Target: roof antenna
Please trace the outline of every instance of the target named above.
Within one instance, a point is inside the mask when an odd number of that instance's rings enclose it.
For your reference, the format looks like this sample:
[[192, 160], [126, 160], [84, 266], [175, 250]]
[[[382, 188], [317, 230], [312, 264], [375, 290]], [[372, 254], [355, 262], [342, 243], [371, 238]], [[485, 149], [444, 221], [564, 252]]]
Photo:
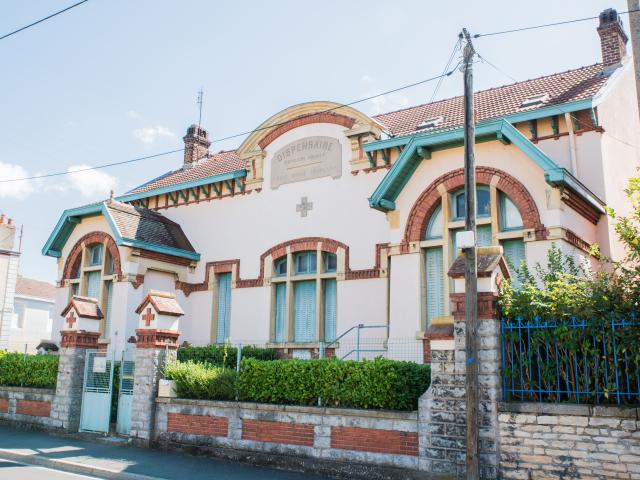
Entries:
[[110, 191], [110, 196], [109, 200], [112, 201], [114, 200], [114, 191], [112, 188]]
[[204, 94], [202, 87], [201, 88], [198, 92], [197, 101], [198, 106], [199, 104], [199, 117], [198, 126], [200, 129], [202, 116], [203, 96], [203, 92]]

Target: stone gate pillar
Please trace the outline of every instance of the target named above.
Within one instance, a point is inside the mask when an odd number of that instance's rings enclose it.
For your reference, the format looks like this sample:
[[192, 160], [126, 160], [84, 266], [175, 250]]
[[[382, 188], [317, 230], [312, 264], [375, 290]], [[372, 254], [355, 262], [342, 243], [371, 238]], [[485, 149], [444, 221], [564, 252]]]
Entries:
[[131, 415], [131, 429], [130, 436], [140, 445], [148, 446], [152, 438], [155, 418], [155, 405], [160, 377], [165, 363], [176, 358], [176, 351], [178, 346], [179, 330], [179, 319], [184, 313], [177, 301], [174, 294], [164, 292], [150, 291], [136, 310], [139, 317], [139, 327], [136, 331], [136, 338], [135, 368], [133, 394], [133, 403]]
[[79, 428], [81, 411], [86, 350], [97, 349], [100, 335], [99, 330], [100, 321], [103, 317], [97, 299], [86, 297], [74, 296], [61, 314], [64, 318], [65, 329], [61, 330], [61, 338], [56, 394], [52, 403], [51, 419], [52, 427], [71, 432], [77, 432]]
[[[465, 402], [466, 360], [464, 280], [464, 256], [459, 256], [454, 262], [448, 274], [454, 280], [454, 289], [451, 298], [454, 321], [453, 340], [435, 340], [431, 342], [432, 375], [430, 389], [421, 397], [419, 405], [420, 439], [420, 468], [426, 471], [464, 476], [466, 472], [466, 411]], [[500, 324], [498, 308], [498, 287], [501, 280], [510, 276], [500, 247], [482, 247], [477, 249], [478, 279], [478, 324], [479, 342], [478, 349], [479, 387], [479, 417], [478, 422], [481, 478], [491, 479], [498, 478], [498, 402], [500, 398]]]

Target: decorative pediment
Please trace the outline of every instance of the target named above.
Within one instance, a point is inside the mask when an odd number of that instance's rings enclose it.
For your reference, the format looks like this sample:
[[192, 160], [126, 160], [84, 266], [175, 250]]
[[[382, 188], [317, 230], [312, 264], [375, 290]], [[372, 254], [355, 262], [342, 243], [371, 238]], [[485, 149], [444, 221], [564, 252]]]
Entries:
[[136, 312], [139, 316], [139, 320], [138, 329], [165, 330], [172, 330], [177, 331], [179, 326], [179, 318], [185, 313], [177, 301], [175, 294], [164, 292], [155, 291], [151, 290], [144, 298], [136, 310]]
[[64, 317], [64, 325], [63, 330], [72, 331], [76, 331], [99, 332], [100, 321], [104, 316], [98, 304], [98, 300], [94, 298], [78, 296], [73, 296], [68, 304], [61, 313], [61, 316]]

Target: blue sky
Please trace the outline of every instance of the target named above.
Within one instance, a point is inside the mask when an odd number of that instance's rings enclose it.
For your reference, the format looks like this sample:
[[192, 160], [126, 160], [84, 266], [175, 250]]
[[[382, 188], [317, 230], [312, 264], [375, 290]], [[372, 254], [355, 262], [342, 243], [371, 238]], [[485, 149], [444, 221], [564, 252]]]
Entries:
[[[477, 33], [591, 16], [610, 6], [625, 11], [625, 0], [501, 1], [496, 0], [444, 2], [420, 0], [211, 1], [199, 0], [93, 0], [40, 25], [0, 41], [0, 179], [92, 166], [180, 148], [186, 127], [197, 120], [196, 93], [201, 87], [205, 90], [203, 124], [214, 139], [252, 129], [277, 111], [296, 103], [314, 100], [347, 102], [442, 73], [462, 25]], [[55, 260], [39, 253], [62, 210], [106, 198], [111, 187], [119, 194], [181, 164], [180, 153], [129, 165], [37, 181], [0, 184], [0, 210], [24, 227], [22, 274], [54, 282], [56, 275]], [[564, 26], [478, 39], [474, 43], [481, 54], [519, 81], [600, 61], [596, 20]], [[74, 0], [4, 0], [0, 8], [0, 35], [70, 5]], [[435, 82], [355, 106], [371, 115], [426, 102], [431, 98]], [[477, 64], [475, 86], [477, 90], [512, 82], [485, 64]], [[459, 95], [463, 85], [459, 72], [444, 81], [437, 98]], [[212, 151], [237, 147], [242, 138], [214, 143]]]

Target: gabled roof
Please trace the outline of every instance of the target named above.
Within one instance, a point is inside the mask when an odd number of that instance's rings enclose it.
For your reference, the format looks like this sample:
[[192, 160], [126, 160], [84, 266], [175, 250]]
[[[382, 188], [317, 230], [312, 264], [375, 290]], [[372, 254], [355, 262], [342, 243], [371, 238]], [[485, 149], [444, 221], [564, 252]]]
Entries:
[[117, 245], [127, 246], [193, 260], [199, 260], [200, 256], [194, 249], [179, 224], [170, 220], [159, 213], [142, 207], [138, 207], [112, 200], [108, 200], [73, 209], [65, 210], [42, 250], [43, 255], [60, 257], [61, 251], [76, 225], [82, 218], [101, 215], [107, 220]]
[[44, 281], [18, 276], [15, 289], [15, 295], [19, 297], [23, 296], [53, 302], [55, 299], [55, 285]]
[[240, 176], [246, 176], [245, 162], [240, 158], [235, 150], [230, 151], [222, 151], [208, 156], [199, 160], [193, 165], [169, 172], [158, 177], [128, 192], [119, 199], [165, 187], [174, 186], [182, 184], [186, 184], [183, 188], [193, 185], [194, 181], [205, 180], [209, 183], [223, 179], [218, 177], [235, 172]]
[[[462, 127], [451, 130], [411, 136], [400, 155], [380, 183], [369, 199], [370, 207], [386, 212], [396, 209], [395, 201], [411, 177], [423, 158], [429, 158], [431, 151], [448, 148], [462, 143], [464, 132]], [[476, 143], [493, 140], [498, 140], [504, 143], [511, 143], [519, 149], [539, 166], [543, 170], [546, 182], [553, 186], [564, 186], [573, 191], [581, 198], [599, 212], [604, 214], [604, 203], [569, 172], [557, 164], [506, 120], [495, 120], [476, 125]]]
[[[476, 122], [543, 109], [553, 105], [560, 105], [592, 98], [604, 84], [608, 77], [602, 74], [603, 64], [593, 65], [477, 92], [474, 95]], [[443, 117], [442, 122], [438, 124], [437, 130], [444, 130], [462, 126], [464, 119], [463, 96], [451, 98], [378, 115], [373, 117], [386, 127], [393, 137], [409, 135], [421, 131], [417, 127], [426, 120]], [[527, 98], [539, 94], [548, 94], [548, 100], [540, 105], [524, 108], [520, 107]]]
[[176, 316], [181, 316], [185, 313], [177, 301], [175, 294], [151, 290], [149, 291], [135, 311], [139, 315], [150, 302], [157, 313], [165, 315]]
[[100, 319], [104, 317], [98, 304], [98, 300], [94, 298], [79, 296], [73, 296], [65, 308], [60, 315], [64, 317], [72, 308], [75, 310], [79, 317], [83, 318]]

